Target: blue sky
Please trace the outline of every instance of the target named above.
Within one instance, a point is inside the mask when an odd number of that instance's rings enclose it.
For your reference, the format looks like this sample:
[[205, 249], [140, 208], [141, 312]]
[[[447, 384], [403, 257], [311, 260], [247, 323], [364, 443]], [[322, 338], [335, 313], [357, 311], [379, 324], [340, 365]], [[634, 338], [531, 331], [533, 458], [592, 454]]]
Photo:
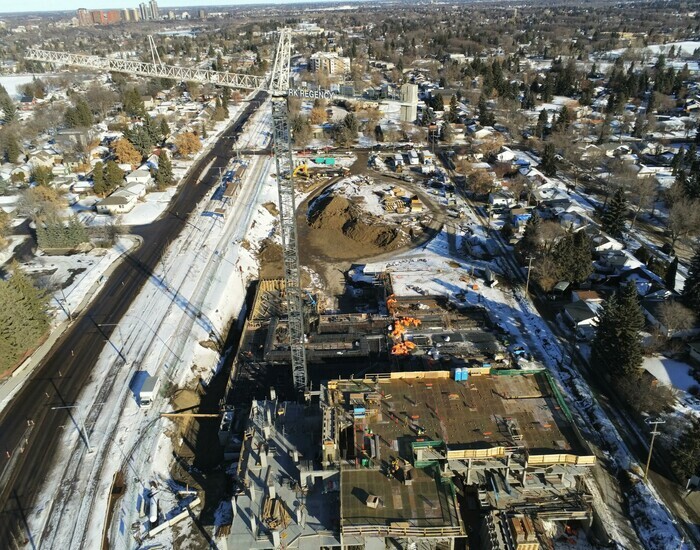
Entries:
[[[27, 0], [19, 2], [12, 0], [0, 0], [0, 13], [5, 13], [39, 11], [50, 11], [73, 10], [83, 7], [90, 9], [101, 9], [137, 7], [142, 0]], [[280, 3], [279, 0], [216, 0], [207, 2], [200, 0], [163, 0], [158, 2], [159, 8], [202, 6], [213, 6]], [[318, 1], [331, 1], [329, 0], [314, 0]]]

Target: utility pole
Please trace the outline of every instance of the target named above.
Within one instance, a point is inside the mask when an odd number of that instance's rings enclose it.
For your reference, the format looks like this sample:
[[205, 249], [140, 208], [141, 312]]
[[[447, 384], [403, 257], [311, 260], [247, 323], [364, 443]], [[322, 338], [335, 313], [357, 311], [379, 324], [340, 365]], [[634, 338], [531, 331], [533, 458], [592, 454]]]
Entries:
[[528, 267], [526, 283], [526, 294], [529, 294], [529, 286], [530, 278], [532, 263], [534, 257], [530, 256], [526, 259], [528, 259]]
[[57, 406], [51, 407], [51, 410], [70, 409], [76, 409], [78, 418], [77, 426], [83, 437], [89, 454], [93, 452], [90, 443], [89, 438], [80, 410], [77, 405], [66, 405], [64, 406]]
[[[120, 337], [121, 341], [121, 346], [117, 351], [122, 360], [126, 362], [126, 358], [123, 354], [124, 344], [125, 344], [121, 330], [119, 324], [111, 323], [98, 323], [97, 325], [101, 330], [103, 326], [104, 327], [116, 327]], [[109, 336], [107, 340], [109, 341]]]
[[664, 424], [665, 421], [658, 419], [651, 421], [647, 421], [647, 425], [648, 424], [653, 426], [651, 433], [651, 439], [648, 456], [645, 468], [644, 475], [644, 481], [646, 481], [648, 476], [648, 472], [652, 456], [653, 449], [654, 443], [656, 436], [660, 434], [657, 428], [659, 424]]

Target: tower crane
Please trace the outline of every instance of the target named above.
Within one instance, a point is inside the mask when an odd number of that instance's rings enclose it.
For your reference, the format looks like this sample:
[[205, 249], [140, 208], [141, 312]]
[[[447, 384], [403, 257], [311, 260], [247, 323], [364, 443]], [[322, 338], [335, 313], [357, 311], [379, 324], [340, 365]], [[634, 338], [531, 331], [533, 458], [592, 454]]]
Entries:
[[292, 30], [286, 27], [279, 30], [279, 39], [269, 80], [265, 77], [166, 65], [156, 55], [153, 40], [149, 40], [152, 50], [153, 63], [43, 50], [31, 48], [26, 51], [25, 59], [60, 65], [71, 65], [106, 71], [121, 72], [143, 76], [165, 78], [183, 81], [193, 81], [240, 89], [253, 90], [267, 89], [271, 97], [273, 132], [273, 144], [279, 200], [279, 212], [282, 242], [289, 339], [292, 371], [295, 389], [300, 392], [307, 390], [308, 380], [304, 339], [304, 317], [298, 249], [293, 173], [292, 144], [287, 102], [290, 91], [289, 86]]

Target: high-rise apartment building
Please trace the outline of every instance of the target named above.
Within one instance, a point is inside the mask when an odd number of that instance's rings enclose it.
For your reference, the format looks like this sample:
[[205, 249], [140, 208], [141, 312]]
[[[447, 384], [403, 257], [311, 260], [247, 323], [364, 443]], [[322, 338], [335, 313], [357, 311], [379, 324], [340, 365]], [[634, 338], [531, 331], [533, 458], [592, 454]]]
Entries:
[[80, 26], [89, 26], [93, 24], [91, 16], [89, 11], [84, 8], [79, 8], [77, 12], [78, 21]]
[[141, 3], [140, 5], [139, 3], [139, 8], [141, 19], [142, 20], [150, 20], [151, 18], [150, 7], [145, 3]]
[[156, 20], [160, 19], [159, 10], [156, 0], [150, 0], [149, 5], [150, 10], [152, 19]]

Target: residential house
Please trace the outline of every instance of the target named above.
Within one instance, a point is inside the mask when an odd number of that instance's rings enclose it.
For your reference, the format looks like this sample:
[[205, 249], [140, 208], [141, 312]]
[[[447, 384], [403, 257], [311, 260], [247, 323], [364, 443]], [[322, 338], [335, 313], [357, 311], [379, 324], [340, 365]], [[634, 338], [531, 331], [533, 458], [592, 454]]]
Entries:
[[491, 193], [489, 193], [488, 202], [493, 207], [507, 207], [509, 208], [515, 205], [516, 201], [515, 198], [511, 192], [503, 190], [499, 190]]
[[116, 215], [129, 212], [135, 207], [137, 200], [137, 196], [130, 193], [126, 194], [120, 194], [116, 192], [95, 204], [97, 212], [103, 214]]
[[600, 253], [612, 251], [620, 252], [624, 250], [624, 244], [599, 230], [598, 228], [592, 225], [588, 225], [585, 230], [588, 234], [593, 246], [593, 251], [596, 253]]
[[504, 146], [503, 150], [496, 155], [496, 161], [500, 163], [509, 163], [515, 160], [515, 155], [512, 150]]
[[581, 289], [572, 291], [572, 302], [583, 301], [592, 304], [600, 304], [604, 301], [604, 297], [599, 291], [595, 290], [587, 290]]
[[579, 300], [565, 305], [563, 309], [563, 316], [568, 325], [572, 327], [574, 330], [582, 332], [584, 335], [588, 331], [592, 331], [595, 329], [597, 317], [597, 310], [601, 305]]
[[52, 169], [54, 165], [54, 155], [46, 151], [42, 150], [30, 154], [27, 163], [30, 167], [31, 171], [40, 167]]
[[154, 183], [149, 170], [141, 168], [130, 173], [125, 176], [126, 185], [136, 183], [141, 184], [148, 188], [152, 187]]

